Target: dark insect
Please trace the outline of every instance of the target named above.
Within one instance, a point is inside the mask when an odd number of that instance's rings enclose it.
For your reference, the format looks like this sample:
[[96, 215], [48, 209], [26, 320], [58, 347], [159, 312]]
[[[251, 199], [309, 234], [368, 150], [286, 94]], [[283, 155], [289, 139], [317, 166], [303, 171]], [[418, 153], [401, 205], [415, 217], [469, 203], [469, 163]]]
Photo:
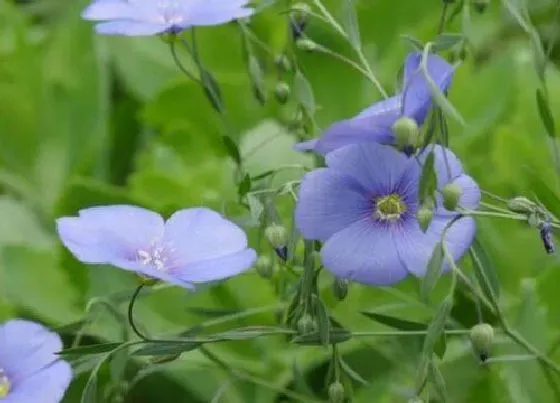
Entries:
[[305, 16], [291, 16], [290, 21], [290, 29], [291, 27], [292, 36], [294, 40], [300, 39], [303, 35], [307, 24], [307, 20]]
[[551, 228], [550, 222], [545, 222], [540, 225], [540, 237], [543, 243], [543, 245], [547, 254], [553, 254], [555, 250], [554, 242], [552, 237]]

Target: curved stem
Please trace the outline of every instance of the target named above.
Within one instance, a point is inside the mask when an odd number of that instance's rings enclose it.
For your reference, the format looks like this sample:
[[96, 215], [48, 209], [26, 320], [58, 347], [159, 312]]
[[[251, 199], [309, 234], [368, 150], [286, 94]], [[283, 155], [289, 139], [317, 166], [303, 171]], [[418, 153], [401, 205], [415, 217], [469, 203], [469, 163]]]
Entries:
[[133, 313], [134, 305], [136, 300], [143, 288], [145, 284], [140, 284], [136, 289], [133, 294], [129, 303], [128, 308], [128, 320], [131, 327], [134, 333], [141, 339], [145, 341], [154, 341], [146, 336], [139, 330], [134, 321]]
[[200, 83], [200, 80], [184, 67], [179, 58], [177, 52], [175, 45], [175, 42], [171, 42], [170, 47], [171, 53], [174, 61], [178, 68], [189, 78], [195, 82]]

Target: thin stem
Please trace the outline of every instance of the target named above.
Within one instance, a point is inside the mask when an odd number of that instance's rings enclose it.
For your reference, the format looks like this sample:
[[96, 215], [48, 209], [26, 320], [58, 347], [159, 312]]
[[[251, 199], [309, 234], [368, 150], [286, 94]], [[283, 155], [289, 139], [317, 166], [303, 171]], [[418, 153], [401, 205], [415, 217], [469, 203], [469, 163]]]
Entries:
[[173, 59], [178, 68], [189, 78], [195, 82], [200, 83], [200, 79], [196, 77], [184, 67], [179, 58], [177, 52], [174, 41], [170, 43], [170, 48]]
[[368, 71], [363, 68], [357, 63], [346, 57], [321, 45], [317, 44], [316, 51], [326, 54], [333, 57], [338, 60], [343, 62], [347, 64], [368, 78], [369, 75]]
[[443, 3], [442, 13], [441, 14], [438, 28], [437, 33], [440, 34], [442, 33], [445, 27], [446, 21], [447, 9], [448, 11], [449, 3], [445, 1]]
[[148, 342], [153, 341], [153, 340], [146, 336], [139, 330], [134, 321], [133, 309], [134, 309], [135, 302], [143, 288], [144, 288], [144, 284], [140, 284], [136, 289], [133, 294], [129, 303], [128, 308], [128, 320], [131, 327], [134, 333], [141, 339]]
[[[416, 331], [375, 331], [367, 332], [369, 331], [359, 332], [352, 332], [352, 337], [381, 337], [404, 336], [423, 336], [427, 334], [427, 330], [420, 330]], [[470, 330], [446, 330], [443, 332], [447, 335], [465, 335], [469, 334]]]

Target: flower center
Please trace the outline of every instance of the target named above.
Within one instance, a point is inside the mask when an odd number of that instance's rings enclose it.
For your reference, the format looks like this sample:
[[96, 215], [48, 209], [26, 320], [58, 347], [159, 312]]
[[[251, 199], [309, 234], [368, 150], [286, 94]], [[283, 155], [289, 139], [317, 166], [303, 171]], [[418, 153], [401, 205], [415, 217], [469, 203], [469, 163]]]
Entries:
[[398, 194], [391, 194], [389, 195], [380, 197], [375, 200], [376, 204], [376, 209], [374, 215], [377, 219], [385, 221], [394, 221], [399, 219], [408, 209], [406, 205]]
[[9, 393], [11, 388], [11, 383], [6, 375], [4, 370], [0, 368], [0, 398], [6, 397]]
[[164, 271], [166, 268], [166, 262], [167, 260], [166, 251], [163, 247], [159, 246], [152, 246], [148, 251], [144, 250], [140, 250], [137, 252], [137, 256], [140, 263], [146, 266], [152, 267], [160, 271]]
[[180, 3], [176, 0], [159, 0], [157, 4], [158, 9], [160, 14], [160, 19], [161, 23], [172, 25], [178, 25], [184, 22], [184, 16], [180, 11]]

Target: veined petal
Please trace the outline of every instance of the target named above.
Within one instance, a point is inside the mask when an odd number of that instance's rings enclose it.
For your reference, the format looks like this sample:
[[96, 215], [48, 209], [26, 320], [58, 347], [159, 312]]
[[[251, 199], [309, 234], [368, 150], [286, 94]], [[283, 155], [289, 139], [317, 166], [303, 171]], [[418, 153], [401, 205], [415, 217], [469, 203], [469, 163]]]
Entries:
[[[480, 188], [473, 178], [466, 174], [462, 174], [449, 183], [459, 185], [461, 189], [461, 195], [459, 201], [459, 206], [468, 210], [475, 210], [478, 208], [481, 198]], [[437, 213], [444, 215], [455, 215], [458, 213], [446, 210], [443, 206], [443, 198], [440, 193], [437, 196]]]
[[434, 155], [434, 164], [437, 180], [437, 188], [441, 191], [446, 184], [454, 180], [463, 174], [463, 167], [460, 161], [452, 151], [439, 145], [433, 146], [435, 147], [429, 146], [418, 156], [418, 160], [422, 166], [426, 158], [433, 149]]
[[375, 143], [369, 143], [360, 145], [352, 145], [338, 149], [326, 155], [326, 165], [334, 170], [354, 178], [358, 182], [371, 193], [384, 195], [392, 193], [400, 183], [403, 175], [413, 161], [392, 147]]
[[367, 191], [354, 179], [332, 169], [322, 168], [313, 171], [305, 175], [300, 187], [299, 198], [295, 211], [296, 225], [305, 238], [309, 239], [324, 240], [355, 222], [372, 214], [372, 201], [367, 199]]
[[[408, 55], [405, 64], [405, 80], [403, 93], [404, 95], [404, 115], [415, 119], [419, 125], [423, 124], [428, 112], [432, 105], [432, 98], [430, 88], [426, 79], [420, 68], [422, 54], [418, 52], [413, 52]], [[443, 93], [446, 91], [451, 82], [454, 71], [453, 66], [448, 63], [442, 58], [434, 54], [429, 54], [427, 62], [427, 71], [429, 76], [440, 89]]]
[[41, 325], [33, 322], [18, 319], [14, 319], [7, 322], [0, 326], [0, 365], [8, 374], [12, 383], [17, 383], [55, 362], [58, 358], [55, 353], [62, 349], [62, 343], [59, 335], [47, 329]]
[[333, 235], [324, 245], [321, 251], [321, 255], [324, 267], [337, 277], [371, 285], [390, 285], [403, 279], [408, 273], [398, 256], [392, 236], [392, 231], [385, 226], [376, 224], [373, 219], [364, 219]]
[[257, 258], [256, 252], [251, 249], [246, 249], [239, 252], [233, 253], [223, 257], [190, 263], [185, 266], [178, 268], [173, 271], [173, 276], [185, 282], [192, 283], [202, 283], [226, 279], [232, 277], [241, 273], [252, 267]]
[[138, 16], [136, 9], [128, 2], [121, 0], [97, 0], [88, 6], [82, 13], [82, 18], [95, 21], [103, 20], [126, 19], [136, 19]]
[[385, 99], [375, 103], [369, 107], [361, 111], [356, 117], [357, 118], [369, 117], [373, 118], [376, 117], [382, 120], [386, 119], [386, 123], [392, 120], [401, 115], [402, 101], [402, 96], [401, 94]]
[[163, 244], [167, 251], [170, 262], [168, 266], [169, 272], [203, 261], [221, 258], [247, 249], [247, 238], [245, 232], [237, 225], [226, 219], [216, 212], [206, 208], [192, 208], [179, 211], [172, 215], [165, 225], [165, 232]]
[[167, 24], [160, 24], [128, 20], [117, 20], [113, 21], [100, 23], [96, 25], [96, 32], [100, 34], [109, 35], [143, 36], [148, 36], [163, 33], [172, 27]]
[[72, 370], [70, 365], [63, 361], [57, 361], [46, 368], [39, 371], [27, 378], [17, 382], [12, 385], [12, 389], [6, 399], [7, 403], [24, 403], [28, 402], [57, 403], [61, 402], [72, 378]]

